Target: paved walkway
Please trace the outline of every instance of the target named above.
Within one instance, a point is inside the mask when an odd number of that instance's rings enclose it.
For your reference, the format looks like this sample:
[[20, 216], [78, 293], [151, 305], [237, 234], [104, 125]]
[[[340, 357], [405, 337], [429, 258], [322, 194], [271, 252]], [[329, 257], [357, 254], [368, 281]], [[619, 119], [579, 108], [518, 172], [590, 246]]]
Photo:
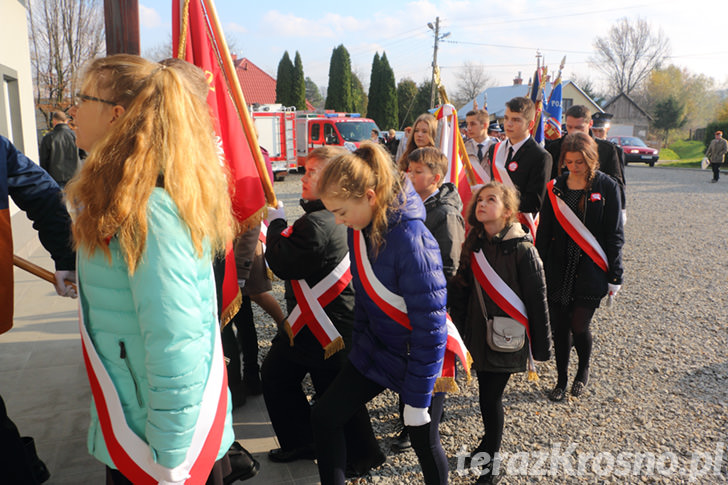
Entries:
[[[76, 300], [58, 297], [50, 284], [16, 268], [15, 273], [15, 308], [14, 329], [0, 337], [0, 392], [6, 403], [9, 415], [23, 434], [35, 437], [39, 455], [51, 472], [50, 484], [103, 484], [105, 480], [104, 467], [87, 453], [86, 443], [91, 395], [83, 363], [77, 325]], [[234, 413], [234, 428], [236, 437], [262, 463], [259, 475], [243, 483], [250, 484], [286, 484], [307, 485], [319, 483], [317, 470], [313, 462], [296, 462], [290, 465], [274, 464], [264, 454], [278, 445], [261, 396], [249, 399], [245, 406]], [[16, 254], [48, 269], [53, 269], [52, 261], [38, 241], [27, 219], [22, 214], [14, 216], [13, 225]]]

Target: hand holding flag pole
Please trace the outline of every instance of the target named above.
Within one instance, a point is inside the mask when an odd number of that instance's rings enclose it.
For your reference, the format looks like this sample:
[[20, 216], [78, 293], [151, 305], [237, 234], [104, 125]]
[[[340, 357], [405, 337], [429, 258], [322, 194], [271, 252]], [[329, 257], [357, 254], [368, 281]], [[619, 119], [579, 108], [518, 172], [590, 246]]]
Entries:
[[[29, 261], [14, 254], [13, 257], [13, 264], [18, 267], [40, 278], [49, 282], [55, 286], [57, 283], [54, 273], [44, 268]], [[74, 294], [78, 294], [76, 284], [75, 282], [68, 280], [64, 280], [64, 283], [72, 289]]]

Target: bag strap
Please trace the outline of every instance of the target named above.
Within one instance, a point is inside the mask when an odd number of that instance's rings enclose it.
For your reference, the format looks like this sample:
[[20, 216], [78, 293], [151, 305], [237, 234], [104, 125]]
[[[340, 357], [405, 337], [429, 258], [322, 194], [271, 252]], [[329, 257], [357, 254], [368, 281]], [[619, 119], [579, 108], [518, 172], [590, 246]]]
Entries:
[[482, 313], [486, 321], [489, 319], [488, 314], [485, 306], [484, 299], [482, 294], [484, 290], [477, 279], [477, 278], [473, 277], [476, 287], [475, 289], [477, 294]]

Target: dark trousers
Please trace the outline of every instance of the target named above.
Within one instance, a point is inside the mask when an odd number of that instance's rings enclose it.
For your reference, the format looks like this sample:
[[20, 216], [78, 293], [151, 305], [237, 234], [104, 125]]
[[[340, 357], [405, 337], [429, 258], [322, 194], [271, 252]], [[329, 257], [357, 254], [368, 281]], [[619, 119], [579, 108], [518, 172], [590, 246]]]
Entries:
[[[222, 332], [223, 353], [230, 361], [227, 367], [229, 386], [234, 395], [239, 389], [242, 393], [242, 386], [243, 374], [257, 374], [259, 370], [258, 361], [258, 344], [251, 302], [249, 296], [243, 296], [240, 308], [238, 312], [225, 327]], [[237, 331], [237, 337], [233, 329], [234, 325]], [[241, 351], [242, 353], [242, 374], [241, 371]]]
[[711, 163], [711, 168], [713, 172], [713, 180], [719, 180], [721, 164]]
[[7, 483], [28, 484], [33, 485], [38, 483], [32, 472], [31, 461], [25, 450], [25, 446], [20, 436], [17, 428], [7, 414], [7, 410], [1, 395], [0, 398], [0, 483]]
[[500, 449], [503, 435], [504, 423], [503, 394], [511, 374], [506, 372], [477, 372], [479, 388], [479, 401], [484, 428], [484, 434], [478, 447], [475, 452], [484, 452], [488, 453], [491, 459]]
[[[384, 387], [366, 378], [348, 360], [339, 374], [323, 396], [312, 409], [312, 419], [321, 485], [341, 485], [345, 483], [346, 448], [345, 444], [344, 425], [358, 409], [383, 391]], [[442, 450], [437, 432], [438, 443], [432, 443], [431, 426], [438, 427], [442, 407], [438, 410], [433, 408], [433, 415], [439, 418], [426, 425], [408, 428], [411, 441], [423, 471], [424, 480], [427, 485], [446, 483], [447, 477], [445, 472], [445, 481], [441, 480], [435, 449]], [[374, 440], [373, 431], [371, 435], [359, 437], [362, 440]], [[445, 459], [445, 471], [447, 464]]]

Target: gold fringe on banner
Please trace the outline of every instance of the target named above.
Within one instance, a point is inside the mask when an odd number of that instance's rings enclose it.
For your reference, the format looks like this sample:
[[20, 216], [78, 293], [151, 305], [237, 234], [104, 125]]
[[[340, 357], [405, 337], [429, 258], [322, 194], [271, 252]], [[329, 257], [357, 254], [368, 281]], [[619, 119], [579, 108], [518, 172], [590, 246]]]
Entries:
[[222, 330], [231, 320], [238, 312], [241, 306], [242, 302], [242, 295], [239, 288], [237, 294], [235, 298], [227, 308], [223, 309], [220, 320], [220, 329]]

